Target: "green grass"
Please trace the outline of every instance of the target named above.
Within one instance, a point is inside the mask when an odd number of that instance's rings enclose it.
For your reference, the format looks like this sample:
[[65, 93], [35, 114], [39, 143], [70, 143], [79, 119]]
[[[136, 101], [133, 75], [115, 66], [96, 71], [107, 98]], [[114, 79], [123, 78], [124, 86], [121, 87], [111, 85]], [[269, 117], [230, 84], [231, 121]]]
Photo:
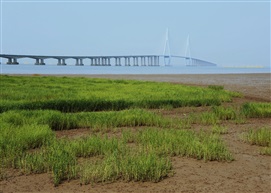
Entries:
[[215, 161], [213, 160], [222, 161], [232, 161], [233, 159], [231, 154], [217, 135], [200, 133], [201, 134], [197, 134], [192, 131], [188, 130], [179, 130], [171, 129], [167, 130], [151, 129], [147, 129], [139, 132], [135, 137], [135, 141], [140, 144], [144, 151], [149, 151], [153, 150], [159, 154], [162, 155], [181, 156], [190, 157], [198, 159], [202, 159], [206, 161]]
[[262, 149], [261, 147], [260, 154], [267, 155], [271, 156], [271, 128], [267, 127], [261, 127], [263, 128], [255, 129], [250, 129], [241, 136], [241, 137], [243, 141], [252, 145], [256, 145], [264, 147]]
[[153, 152], [148, 153], [140, 152], [134, 153], [130, 153], [123, 155], [115, 151], [114, 153], [104, 159], [105, 160], [92, 162], [85, 164], [81, 167], [80, 175], [80, 179], [83, 184], [87, 184], [95, 182], [112, 182], [117, 180], [132, 181], [147, 181], [158, 182], [169, 175], [171, 174], [172, 165], [170, 159], [164, 157], [160, 157]]
[[238, 110], [233, 108], [234, 107], [227, 107], [227, 108], [219, 106], [213, 106], [212, 109], [213, 113], [217, 116], [219, 120], [235, 120], [237, 118], [237, 114]]
[[[94, 135], [82, 138], [70, 139], [57, 139], [49, 133], [48, 136], [44, 134], [44, 139], [38, 143], [33, 141], [31, 137], [24, 138], [24, 141], [19, 137], [14, 138], [12, 141], [6, 140], [6, 143], [2, 143], [1, 148], [1, 160], [5, 169], [10, 167], [19, 169], [26, 174], [41, 173], [50, 172], [55, 186], [66, 180], [79, 179], [85, 184], [95, 182], [111, 182], [121, 179], [127, 181], [150, 181], [157, 182], [172, 174], [172, 165], [170, 157], [175, 156], [181, 156], [202, 159], [206, 161], [232, 161], [233, 157], [226, 147], [217, 135], [200, 133], [198, 134], [188, 130], [165, 129], [159, 128], [147, 128], [134, 133], [127, 131], [123, 131], [120, 137], [109, 137], [106, 135]], [[97, 157], [99, 161], [91, 162], [91, 164], [80, 164], [79, 158], [87, 159]], [[33, 136], [34, 130], [28, 130], [27, 136]], [[132, 141], [135, 146], [129, 146]], [[38, 131], [41, 127], [35, 127]]]
[[218, 85], [209, 85], [208, 88], [215, 90], [223, 90], [224, 88], [224, 86]]
[[0, 157], [2, 165], [14, 167], [16, 168], [18, 162], [20, 157], [23, 156], [23, 155], [26, 150], [38, 148], [45, 144], [48, 141], [53, 137], [53, 133], [51, 129], [46, 125], [40, 125], [34, 124], [24, 125], [20, 127], [2, 123], [0, 127], [0, 133], [1, 131], [0, 140]]
[[[35, 76], [31, 77], [9, 76], [0, 76], [1, 80], [0, 107], [0, 159], [1, 165], [0, 178], [4, 180], [6, 169], [15, 168], [26, 174], [49, 173], [55, 186], [66, 180], [79, 179], [83, 184], [103, 182], [113, 182], [118, 180], [129, 181], [146, 181], [157, 182], [172, 175], [174, 171], [171, 160], [172, 156], [182, 156], [208, 161], [232, 161], [234, 158], [218, 135], [225, 132], [222, 127], [213, 128], [213, 132], [195, 132], [191, 130], [184, 130], [183, 128], [197, 122], [215, 125], [223, 121], [236, 119], [235, 109], [216, 107], [225, 101], [230, 101], [239, 94], [226, 91], [219, 86], [212, 86], [208, 88], [194, 87], [175, 84], [138, 81], [114, 80], [82, 78], [52, 77]], [[211, 111], [198, 115], [191, 115], [190, 119], [180, 122], [163, 116], [150, 110], [154, 108], [159, 108], [167, 110], [184, 106], [212, 106]], [[90, 129], [90, 135], [78, 138], [65, 138], [57, 139], [54, 131], [67, 130], [77, 128], [86, 128]]]
[[1, 76], [0, 112], [17, 109], [48, 109], [66, 112], [93, 111], [112, 110], [119, 110], [136, 107], [143, 108], [161, 108], [169, 106], [175, 108], [185, 106], [194, 106], [217, 105], [224, 101], [231, 101], [232, 97], [236, 96], [236, 93], [219, 89], [195, 87], [167, 83], [145, 82], [145, 81], [93, 79], [87, 78], [47, 77], [31, 77], [9, 76]]
[[261, 151], [260, 153], [263, 155], [267, 155], [271, 156], [271, 146], [267, 147], [264, 147]]
[[246, 117], [253, 118], [270, 118], [271, 116], [271, 103], [247, 103], [242, 106], [242, 112]]
[[253, 145], [265, 146], [266, 147], [271, 146], [271, 129], [266, 127], [262, 127], [264, 128], [256, 129], [250, 129], [245, 133], [242, 135], [242, 139], [246, 142], [247, 142]]
[[123, 127], [148, 126], [160, 126], [158, 127], [168, 126], [171, 124], [171, 120], [161, 117], [161, 116], [149, 111], [141, 109], [132, 109], [128, 110], [119, 111], [99, 112], [89, 112], [67, 113], [63, 113], [59, 111], [51, 110], [15, 110], [4, 112], [0, 116], [4, 123], [9, 124], [15, 127], [21, 126], [27, 124], [31, 124], [35, 123], [38, 124], [47, 125], [53, 130], [64, 130], [78, 128], [89, 128], [95, 130], [100, 130], [108, 128]]
[[227, 107], [219, 106], [212, 106], [210, 109], [200, 113], [192, 113], [182, 120], [181, 121], [181, 125], [201, 124], [204, 125], [218, 125], [222, 122], [229, 121], [233, 121], [237, 124], [241, 124], [245, 122], [244, 116], [242, 111], [238, 108], [230, 107], [232, 106]]
[[213, 132], [211, 133], [218, 134], [227, 134], [228, 132], [228, 128], [226, 127], [221, 126], [217, 125], [214, 125], [211, 130]]

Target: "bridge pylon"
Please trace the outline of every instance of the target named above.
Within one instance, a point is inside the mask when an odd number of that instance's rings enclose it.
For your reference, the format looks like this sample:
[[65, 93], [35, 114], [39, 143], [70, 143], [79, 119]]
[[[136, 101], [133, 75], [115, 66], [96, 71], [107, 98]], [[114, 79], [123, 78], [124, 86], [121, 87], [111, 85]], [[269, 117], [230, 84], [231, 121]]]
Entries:
[[186, 64], [187, 66], [191, 66], [193, 64], [191, 56], [190, 43], [190, 37], [188, 34], [186, 43], [185, 58]]
[[169, 31], [167, 27], [165, 41], [163, 56], [164, 56], [164, 65], [166, 66], [170, 66], [171, 58], [170, 48], [169, 43]]

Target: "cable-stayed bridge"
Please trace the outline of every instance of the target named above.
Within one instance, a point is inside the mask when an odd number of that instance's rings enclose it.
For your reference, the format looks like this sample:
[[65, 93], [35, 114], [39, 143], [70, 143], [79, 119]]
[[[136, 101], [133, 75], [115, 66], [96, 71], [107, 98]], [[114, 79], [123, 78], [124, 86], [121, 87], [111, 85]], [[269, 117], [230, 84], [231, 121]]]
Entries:
[[80, 66], [87, 65], [85, 60], [89, 60], [88, 65], [95, 66], [113, 66], [111, 65], [120, 66], [158, 66], [162, 65], [169, 66], [171, 65], [171, 59], [174, 58], [184, 59], [187, 66], [216, 66], [216, 64], [203, 60], [196, 58], [191, 57], [190, 48], [189, 38], [188, 36], [186, 47], [186, 51], [185, 56], [175, 55], [171, 55], [170, 51], [168, 34], [168, 30], [167, 30], [165, 42], [164, 51], [162, 55], [127, 55], [105, 56], [63, 56], [41, 55], [26, 55], [4, 54], [0, 54], [0, 58], [6, 58], [6, 64], [15, 65], [19, 64], [19, 59], [26, 58], [34, 60], [34, 65], [45, 65], [45, 59], [55, 59], [57, 65], [61, 65], [63, 66], [67, 65], [66, 62], [67, 59], [75, 59], [75, 65]]
[[14, 65], [15, 64], [19, 64], [19, 59], [26, 58], [33, 59], [35, 65], [45, 65], [45, 59], [57, 59], [57, 65], [67, 65], [66, 62], [67, 59], [75, 59], [75, 65], [81, 66], [86, 65], [84, 60], [89, 59], [89, 65], [94, 66], [113, 66], [111, 65], [120, 66], [151, 66], [170, 65], [171, 58], [181, 58], [185, 60], [187, 66], [216, 66], [216, 64], [206, 61], [195, 58], [190, 58], [183, 56], [179, 56], [173, 55], [169, 56], [163, 55], [134, 55], [112, 56], [53, 56], [31, 55], [20, 55], [0, 54], [0, 57], [7, 59], [6, 64]]

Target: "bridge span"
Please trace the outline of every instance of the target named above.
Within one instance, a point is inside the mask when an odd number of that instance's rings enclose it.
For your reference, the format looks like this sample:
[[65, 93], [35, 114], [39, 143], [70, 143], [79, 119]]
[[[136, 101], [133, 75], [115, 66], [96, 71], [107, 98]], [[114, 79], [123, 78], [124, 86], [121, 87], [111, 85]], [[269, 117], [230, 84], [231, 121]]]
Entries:
[[45, 59], [57, 59], [56, 64], [64, 66], [67, 65], [66, 62], [67, 59], [75, 59], [75, 66], [83, 66], [85, 61], [83, 60], [89, 60], [88, 64], [92, 66], [112, 66], [110, 65], [120, 66], [124, 65], [125, 66], [160, 66], [161, 61], [166, 65], [170, 65], [170, 61], [172, 57], [175, 58], [180, 58], [185, 59], [187, 66], [216, 66], [216, 64], [206, 61], [194, 58], [182, 56], [166, 55], [131, 55], [109, 56], [55, 56], [33, 55], [20, 55], [0, 54], [0, 58], [4, 58], [7, 59], [6, 64], [13, 65], [19, 65], [19, 59], [26, 58], [33, 59], [35, 65], [45, 65]]

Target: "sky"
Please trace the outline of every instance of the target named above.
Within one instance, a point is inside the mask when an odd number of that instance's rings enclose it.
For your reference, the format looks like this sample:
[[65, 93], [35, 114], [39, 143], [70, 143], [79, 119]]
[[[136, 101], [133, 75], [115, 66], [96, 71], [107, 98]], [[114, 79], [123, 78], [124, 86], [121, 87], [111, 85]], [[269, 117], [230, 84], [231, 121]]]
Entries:
[[32, 0], [27, 1], [19, 0], [0, 0], [1, 42], [1, 54], [47, 55], [76, 55], [80, 56], [115, 55], [163, 54], [167, 27], [169, 31], [170, 54], [185, 56], [187, 38], [189, 34], [191, 56], [212, 62], [222, 66], [237, 66], [252, 65], [270, 66], [270, 1], [213, 1], [177, 1], [136, 1], [94, 1], [88, 0], [80, 1], [72, 1]]

